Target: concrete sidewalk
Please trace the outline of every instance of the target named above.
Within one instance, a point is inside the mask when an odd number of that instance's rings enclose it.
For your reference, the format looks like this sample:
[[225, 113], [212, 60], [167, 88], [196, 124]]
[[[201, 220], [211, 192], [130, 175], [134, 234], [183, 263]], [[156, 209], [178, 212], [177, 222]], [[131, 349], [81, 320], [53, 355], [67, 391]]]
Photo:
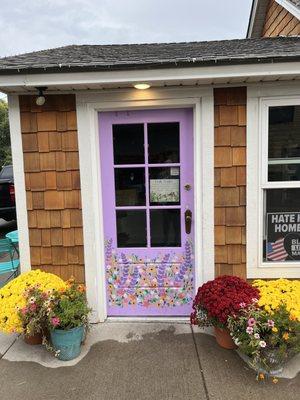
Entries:
[[36, 400], [53, 399], [66, 400], [70, 399], [101, 400], [127, 399], [142, 400], [152, 399], [159, 400], [195, 400], [237, 400], [242, 399], [261, 400], [276, 399], [295, 400], [300, 397], [300, 375], [293, 379], [280, 379], [276, 386], [269, 380], [258, 383], [255, 379], [255, 374], [240, 358], [236, 352], [221, 349], [216, 345], [214, 337], [208, 334], [193, 331], [189, 324], [155, 323], [107, 323], [94, 326], [83, 349], [81, 358], [68, 363], [60, 362], [47, 353], [41, 346], [30, 346], [25, 344], [21, 338], [0, 336], [0, 351], [2, 355], [0, 362], [0, 400]]

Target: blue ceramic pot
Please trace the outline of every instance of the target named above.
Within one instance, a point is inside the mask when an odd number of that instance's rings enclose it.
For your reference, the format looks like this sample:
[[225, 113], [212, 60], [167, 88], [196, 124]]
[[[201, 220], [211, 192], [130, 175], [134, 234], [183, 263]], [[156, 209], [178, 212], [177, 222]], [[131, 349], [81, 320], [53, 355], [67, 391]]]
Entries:
[[84, 331], [84, 327], [80, 326], [69, 330], [64, 330], [56, 329], [50, 332], [52, 345], [57, 352], [58, 350], [58, 359], [64, 361], [68, 361], [74, 359], [80, 355], [81, 349], [81, 344], [83, 339]]

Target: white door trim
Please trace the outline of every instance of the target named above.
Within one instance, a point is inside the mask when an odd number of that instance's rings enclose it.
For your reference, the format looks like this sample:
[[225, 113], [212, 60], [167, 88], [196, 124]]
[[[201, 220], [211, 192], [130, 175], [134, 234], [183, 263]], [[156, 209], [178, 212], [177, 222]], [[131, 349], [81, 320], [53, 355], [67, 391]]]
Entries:
[[95, 94], [76, 93], [80, 169], [84, 243], [85, 269], [88, 301], [93, 309], [92, 322], [104, 321], [107, 317], [105, 278], [105, 267], [101, 183], [101, 174], [99, 140], [98, 112], [103, 111], [138, 109], [190, 107], [194, 109], [194, 132], [195, 144], [194, 148], [195, 166], [195, 264], [196, 288], [202, 283], [214, 277], [214, 136], [213, 88], [204, 89], [193, 89], [161, 90], [140, 92], [133, 90], [120, 94], [111, 92]]
[[9, 115], [10, 133], [12, 156], [13, 162], [14, 180], [16, 204], [16, 210], [18, 226], [20, 260], [20, 268], [22, 273], [25, 272], [30, 271], [31, 267], [30, 253], [28, 224], [27, 203], [26, 198], [25, 175], [24, 171], [23, 150], [21, 128], [20, 118], [19, 95], [8, 95]]

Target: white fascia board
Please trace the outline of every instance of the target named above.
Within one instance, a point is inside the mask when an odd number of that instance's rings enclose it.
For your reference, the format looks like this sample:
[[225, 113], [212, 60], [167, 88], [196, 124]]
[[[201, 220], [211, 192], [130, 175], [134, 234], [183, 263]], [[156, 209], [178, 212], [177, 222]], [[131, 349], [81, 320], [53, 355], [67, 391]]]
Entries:
[[78, 85], [101, 84], [105, 85], [114, 84], [131, 84], [141, 81], [146, 81], [150, 83], [169, 82], [181, 80], [181, 81], [196, 80], [213, 80], [219, 78], [245, 78], [259, 76], [276, 76], [299, 75], [300, 67], [300, 62], [280, 62], [276, 63], [268, 63], [237, 65], [216, 66], [202, 67], [178, 68], [159, 69], [116, 71], [82, 72], [72, 73], [32, 74], [0, 76], [0, 84], [1, 90], [5, 92], [5, 88], [9, 89], [16, 88], [24, 92], [28, 88], [33, 88], [38, 86], [59, 87], [62, 89], [70, 87], [74, 88]]
[[256, 16], [257, 12], [258, 0], [254, 0], [251, 10], [251, 12], [248, 29], [247, 34], [247, 38], [251, 38], [254, 26]]
[[283, 7], [289, 12], [293, 15], [300, 21], [300, 11], [299, 7], [298, 7], [294, 4], [288, 0], [275, 0], [277, 3]]

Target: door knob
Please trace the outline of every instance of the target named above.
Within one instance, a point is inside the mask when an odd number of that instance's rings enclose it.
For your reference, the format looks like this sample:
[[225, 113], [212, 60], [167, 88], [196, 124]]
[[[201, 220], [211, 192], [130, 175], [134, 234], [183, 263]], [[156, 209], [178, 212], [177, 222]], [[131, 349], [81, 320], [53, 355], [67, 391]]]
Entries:
[[187, 209], [185, 212], [185, 228], [186, 234], [190, 234], [191, 232], [192, 218], [192, 214], [191, 210]]

